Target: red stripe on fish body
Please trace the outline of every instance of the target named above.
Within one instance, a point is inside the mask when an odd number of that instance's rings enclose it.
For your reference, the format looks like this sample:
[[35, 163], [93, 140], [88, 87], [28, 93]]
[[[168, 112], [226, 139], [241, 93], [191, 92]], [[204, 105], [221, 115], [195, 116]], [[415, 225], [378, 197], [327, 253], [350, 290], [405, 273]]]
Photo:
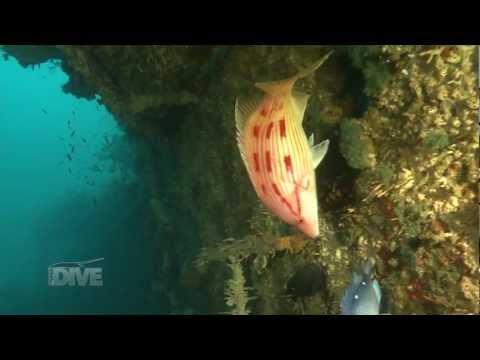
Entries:
[[290, 155], [286, 155], [284, 158], [285, 167], [287, 172], [290, 173], [292, 173], [293, 172], [292, 167], [292, 162], [291, 157]]
[[268, 172], [271, 172], [272, 170], [271, 162], [270, 151], [266, 151], [266, 155], [265, 153], [266, 159], [266, 168]]
[[283, 118], [279, 120], [280, 134], [281, 137], [286, 137], [286, 132], [285, 119]]
[[270, 122], [267, 128], [266, 138], [269, 139], [270, 139], [272, 131], [273, 131], [274, 124], [273, 120], [272, 122]]
[[253, 127], [253, 136], [256, 138], [260, 137], [259, 136], [260, 127], [261, 126], [257, 125]]
[[255, 166], [255, 171], [258, 172], [260, 171], [260, 165], [258, 153], [254, 152], [253, 155], [254, 162]]
[[261, 184], [262, 192], [265, 196], [267, 193], [267, 192], [266, 188], [264, 184]]

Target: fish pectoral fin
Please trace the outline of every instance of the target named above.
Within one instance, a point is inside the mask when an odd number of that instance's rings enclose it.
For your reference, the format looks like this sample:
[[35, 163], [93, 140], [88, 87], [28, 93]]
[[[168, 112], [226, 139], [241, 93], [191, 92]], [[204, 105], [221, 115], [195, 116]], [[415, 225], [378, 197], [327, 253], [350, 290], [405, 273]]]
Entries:
[[313, 163], [314, 169], [319, 165], [325, 156], [328, 150], [329, 145], [329, 141], [328, 139], [321, 142], [322, 143], [316, 145], [311, 148]]
[[314, 146], [314, 133], [312, 133], [309, 138], [309, 146], [312, 147]]
[[310, 95], [304, 93], [299, 91], [293, 91], [292, 94], [292, 98], [296, 108], [298, 112], [299, 117], [298, 118], [301, 124], [303, 123], [304, 115], [308, 101]]

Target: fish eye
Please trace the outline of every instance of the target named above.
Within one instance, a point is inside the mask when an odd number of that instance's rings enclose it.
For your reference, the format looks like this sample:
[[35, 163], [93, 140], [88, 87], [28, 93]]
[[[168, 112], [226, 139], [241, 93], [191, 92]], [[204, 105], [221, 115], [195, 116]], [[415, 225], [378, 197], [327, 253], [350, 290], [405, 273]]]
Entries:
[[355, 300], [358, 300], [359, 297], [358, 294], [355, 294], [354, 297]]

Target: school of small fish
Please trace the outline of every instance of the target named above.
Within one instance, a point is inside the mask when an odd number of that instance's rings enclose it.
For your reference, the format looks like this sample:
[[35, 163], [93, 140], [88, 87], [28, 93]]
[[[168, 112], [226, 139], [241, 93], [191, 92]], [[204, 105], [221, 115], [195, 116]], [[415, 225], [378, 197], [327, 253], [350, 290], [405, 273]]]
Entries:
[[[67, 136], [70, 140], [70, 143], [66, 144], [70, 147], [65, 156], [68, 161], [68, 165], [67, 170], [70, 175], [72, 175], [72, 166], [74, 159], [75, 150], [75, 146], [73, 143], [77, 130], [73, 128], [70, 118], [67, 122], [67, 127], [69, 132]], [[102, 173], [103, 171], [96, 163], [88, 169], [97, 173]], [[85, 183], [90, 186], [95, 186], [95, 181], [90, 180], [88, 176], [84, 176]], [[110, 140], [107, 135], [104, 135], [103, 138], [106, 144], [110, 144]], [[59, 136], [58, 139], [63, 142], [66, 142], [66, 137], [62, 136]], [[80, 140], [84, 143], [82, 144], [87, 144], [87, 139], [80, 137]], [[41, 111], [46, 115], [48, 114], [47, 110], [41, 107]], [[61, 166], [65, 165], [65, 161], [61, 161], [56, 165]], [[93, 206], [96, 207], [97, 201], [94, 197], [93, 202]], [[72, 109], [72, 115], [75, 119], [76, 112]]]

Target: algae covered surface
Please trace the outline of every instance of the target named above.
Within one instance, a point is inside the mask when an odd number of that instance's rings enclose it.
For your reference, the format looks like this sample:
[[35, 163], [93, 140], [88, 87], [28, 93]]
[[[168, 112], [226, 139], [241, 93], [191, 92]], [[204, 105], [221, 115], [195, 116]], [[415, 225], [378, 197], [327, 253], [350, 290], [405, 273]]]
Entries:
[[[383, 292], [382, 311], [393, 314], [466, 314], [479, 312], [478, 115], [478, 46], [377, 46], [62, 46], [24, 49], [4, 46], [6, 54], [23, 59], [26, 67], [45, 57], [59, 58], [72, 79], [64, 91], [87, 98], [95, 93], [128, 131], [145, 142], [138, 155], [143, 161], [137, 170], [148, 186], [150, 199], [146, 216], [157, 225], [155, 235], [161, 257], [158, 281], [152, 284], [152, 291], [165, 293], [171, 313], [294, 314], [338, 314], [340, 301], [350, 281], [353, 268], [371, 256], [376, 260], [376, 275]], [[302, 124], [308, 136], [312, 133], [318, 141], [328, 138], [331, 146], [325, 159], [316, 171], [321, 236], [317, 239], [308, 239], [264, 208], [253, 191], [236, 145], [234, 111], [235, 97], [251, 93], [255, 82], [284, 79], [317, 60], [331, 50], [335, 53], [313, 74], [298, 81], [297, 88], [311, 95]]]

